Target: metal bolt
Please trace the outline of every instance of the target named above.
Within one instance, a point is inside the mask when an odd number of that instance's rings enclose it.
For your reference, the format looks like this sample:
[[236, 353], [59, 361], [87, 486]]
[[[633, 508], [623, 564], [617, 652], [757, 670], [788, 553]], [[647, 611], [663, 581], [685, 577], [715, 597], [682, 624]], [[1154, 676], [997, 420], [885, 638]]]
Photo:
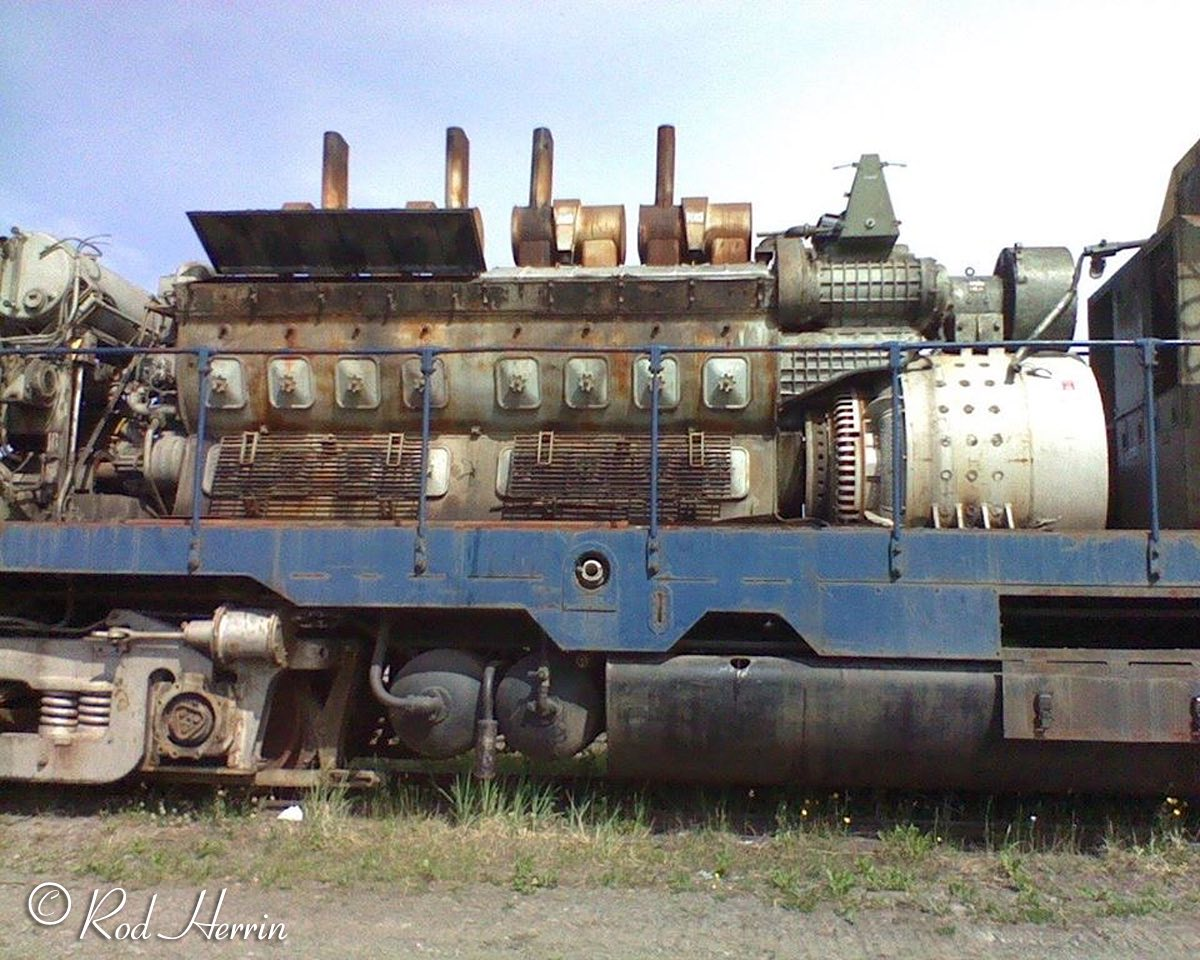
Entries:
[[280, 389], [283, 394], [293, 394], [296, 390], [297, 385], [295, 376], [290, 373], [284, 375], [281, 379]]
[[215, 394], [222, 395], [228, 392], [229, 385], [226, 377], [219, 375], [213, 375], [210, 380], [210, 393]]
[[589, 394], [593, 392], [595, 388], [595, 377], [593, 373], [589, 372], [583, 372], [579, 374], [577, 381], [577, 388], [579, 392]]
[[365, 389], [365, 379], [360, 375], [355, 374], [350, 376], [348, 380], [347, 387], [348, 392], [355, 395], [362, 394]]
[[527, 377], [522, 374], [515, 374], [509, 377], [508, 386], [509, 392], [516, 394], [521, 394], [525, 392], [527, 384]]
[[726, 372], [721, 375], [717, 385], [718, 389], [721, 393], [728, 394], [732, 392], [736, 385], [736, 377], [731, 373]]
[[608, 578], [608, 569], [606, 564], [601, 558], [594, 556], [585, 556], [578, 561], [575, 569], [577, 580], [581, 586], [590, 589], [598, 588], [606, 583]]

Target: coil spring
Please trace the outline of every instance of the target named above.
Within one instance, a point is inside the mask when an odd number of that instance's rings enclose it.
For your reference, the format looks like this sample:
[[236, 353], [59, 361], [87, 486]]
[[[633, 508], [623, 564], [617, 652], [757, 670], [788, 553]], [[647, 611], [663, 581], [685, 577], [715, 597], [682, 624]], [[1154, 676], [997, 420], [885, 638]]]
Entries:
[[78, 700], [78, 719], [80, 724], [91, 727], [103, 728], [110, 724], [112, 692], [101, 692], [80, 693]]
[[40, 703], [39, 726], [48, 728], [70, 730], [77, 727], [79, 720], [78, 695], [72, 692], [60, 691], [46, 691], [41, 694]]

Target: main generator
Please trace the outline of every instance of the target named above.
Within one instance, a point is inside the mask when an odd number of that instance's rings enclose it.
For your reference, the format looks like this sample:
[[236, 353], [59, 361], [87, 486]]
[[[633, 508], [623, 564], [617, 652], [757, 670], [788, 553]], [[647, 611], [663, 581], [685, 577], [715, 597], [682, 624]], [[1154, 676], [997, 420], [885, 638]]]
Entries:
[[[615, 777], [734, 783], [1188, 794], [1200, 792], [1200, 347], [1200, 143], [1175, 168], [1156, 235], [1084, 248], [1007, 246], [990, 276], [958, 275], [902, 246], [880, 156], [862, 155], [842, 212], [756, 238], [749, 204], [674, 197], [674, 128], [660, 127], [654, 201], [638, 208], [636, 266], [627, 264], [625, 207], [554, 198], [552, 135], [534, 131], [529, 200], [511, 211], [512, 268], [486, 269], [481, 213], [469, 205], [469, 141], [458, 127], [447, 131], [444, 200], [381, 210], [349, 207], [348, 145], [336, 132], [325, 135], [321, 205], [188, 214], [211, 263], [185, 263], [150, 296], [105, 269], [89, 242], [14, 230], [0, 241], [0, 779], [105, 784], [133, 776], [285, 786], [368, 778], [381, 759], [447, 760], [473, 752], [476, 772], [491, 775], [499, 751], [555, 762], [592, 749]], [[1087, 338], [1073, 339], [1080, 274], [1129, 249], [1134, 255], [1089, 302]]]

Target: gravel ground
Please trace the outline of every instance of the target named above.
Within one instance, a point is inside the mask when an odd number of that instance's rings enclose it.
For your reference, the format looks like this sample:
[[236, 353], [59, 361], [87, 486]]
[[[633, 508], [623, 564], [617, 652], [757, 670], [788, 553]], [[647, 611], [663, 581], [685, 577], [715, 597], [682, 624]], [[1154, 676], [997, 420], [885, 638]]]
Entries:
[[[71, 914], [59, 925], [41, 928], [31, 920], [27, 907], [32, 884], [8, 881], [0, 889], [0, 958], [178, 957], [215, 958], [293, 956], [317, 959], [393, 957], [631, 960], [635, 958], [821, 958], [827, 960], [858, 958], [1078, 958], [1085, 960], [1139, 957], [1194, 958], [1200, 945], [1200, 918], [1106, 919], [1075, 927], [1021, 924], [1005, 925], [904, 911], [878, 910], [844, 918], [825, 906], [809, 914], [774, 907], [755, 898], [596, 889], [551, 889], [523, 895], [488, 885], [397, 896], [378, 886], [350, 889], [309, 884], [286, 891], [229, 885], [218, 919], [223, 923], [282, 922], [285, 938], [257, 941], [217, 939], [230, 932], [193, 926], [181, 940], [165, 940], [186, 929], [200, 893], [196, 888], [162, 888], [155, 891], [131, 891], [124, 910], [97, 925], [114, 935], [122, 919], [135, 924], [144, 919], [152, 892], [158, 895], [142, 940], [107, 941], [92, 927], [80, 936], [93, 890], [111, 891], [112, 885], [73, 882], [67, 887], [73, 901]], [[198, 923], [212, 921], [211, 904], [223, 888], [210, 886]], [[115, 894], [96, 915], [103, 916], [120, 898]], [[47, 910], [61, 908], [62, 899], [44, 904]]]

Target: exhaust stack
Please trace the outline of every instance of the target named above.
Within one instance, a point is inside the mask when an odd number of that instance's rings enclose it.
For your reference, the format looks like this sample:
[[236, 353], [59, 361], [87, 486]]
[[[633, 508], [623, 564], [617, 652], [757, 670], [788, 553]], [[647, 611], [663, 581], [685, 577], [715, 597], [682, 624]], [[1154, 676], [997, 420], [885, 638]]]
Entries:
[[349, 148], [345, 139], [336, 131], [327, 131], [324, 135], [323, 166], [322, 173], [322, 209], [331, 210], [342, 210], [348, 208], [348, 160]]
[[445, 193], [444, 206], [449, 209], [469, 208], [469, 139], [460, 127], [449, 127], [446, 133]]

